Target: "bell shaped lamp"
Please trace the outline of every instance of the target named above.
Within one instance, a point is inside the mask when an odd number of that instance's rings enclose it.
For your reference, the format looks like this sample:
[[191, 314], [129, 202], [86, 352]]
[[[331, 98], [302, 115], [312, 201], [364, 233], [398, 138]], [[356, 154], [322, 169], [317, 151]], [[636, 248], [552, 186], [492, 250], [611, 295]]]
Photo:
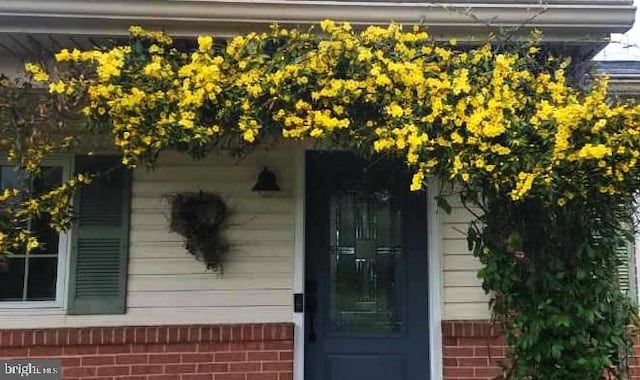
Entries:
[[257, 192], [261, 195], [265, 195], [274, 192], [280, 191], [280, 188], [277, 182], [277, 178], [274, 172], [270, 170], [265, 166], [259, 174], [257, 181], [251, 190]]

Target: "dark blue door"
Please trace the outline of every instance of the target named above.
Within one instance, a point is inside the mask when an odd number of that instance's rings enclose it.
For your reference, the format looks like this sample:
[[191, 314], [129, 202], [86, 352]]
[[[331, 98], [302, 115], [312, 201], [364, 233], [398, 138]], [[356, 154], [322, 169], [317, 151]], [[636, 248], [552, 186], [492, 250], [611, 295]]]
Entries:
[[384, 160], [364, 161], [347, 152], [310, 151], [307, 155], [306, 202], [306, 261], [305, 366], [306, 380], [420, 380], [429, 378], [428, 332], [428, 306], [426, 200], [424, 193], [410, 192], [408, 178], [403, 166]]

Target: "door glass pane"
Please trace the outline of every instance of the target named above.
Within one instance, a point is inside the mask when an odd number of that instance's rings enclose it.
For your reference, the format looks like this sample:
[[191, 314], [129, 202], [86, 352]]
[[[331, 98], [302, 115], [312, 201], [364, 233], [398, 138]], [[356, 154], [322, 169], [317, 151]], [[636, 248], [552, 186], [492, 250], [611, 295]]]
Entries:
[[381, 335], [399, 333], [403, 323], [401, 301], [402, 274], [405, 270], [401, 244], [400, 212], [397, 201], [391, 191], [366, 189], [355, 183], [331, 197], [330, 229], [331, 254], [330, 267], [330, 327], [333, 332], [342, 333]]

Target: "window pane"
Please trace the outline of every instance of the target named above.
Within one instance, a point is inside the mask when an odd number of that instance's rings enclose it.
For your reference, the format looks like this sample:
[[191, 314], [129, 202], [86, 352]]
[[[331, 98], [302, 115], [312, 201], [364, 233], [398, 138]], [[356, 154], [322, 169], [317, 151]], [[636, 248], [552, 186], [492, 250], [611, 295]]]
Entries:
[[[40, 247], [32, 252], [32, 254], [58, 254], [58, 242], [59, 236], [56, 231], [49, 227], [50, 218], [47, 214], [42, 216], [35, 218], [31, 221], [31, 230], [38, 238], [41, 243]], [[33, 187], [35, 194], [41, 194], [51, 190], [61, 184], [62, 180], [62, 167], [42, 167], [41, 176], [34, 180]]]
[[32, 301], [36, 301], [55, 300], [56, 296], [57, 262], [57, 258], [45, 258], [31, 257], [29, 260], [29, 272], [27, 290], [27, 300]]
[[[0, 190], [11, 188], [24, 189], [28, 187], [28, 182], [24, 176], [24, 172], [20, 172], [15, 170], [15, 166], [0, 166]], [[13, 206], [17, 205], [25, 194], [21, 194], [20, 196], [10, 199], [5, 205]]]
[[25, 258], [6, 258], [0, 262], [0, 301], [22, 301], [24, 282], [24, 271], [25, 267], [24, 262]]
[[0, 169], [0, 188], [4, 189], [7, 188], [21, 188], [23, 184], [21, 184], [20, 173], [16, 171], [14, 166], [2, 166]]
[[32, 255], [41, 254], [58, 254], [58, 250], [59, 234], [49, 226], [50, 217], [47, 215], [41, 215], [41, 216], [32, 220], [31, 225], [31, 230], [38, 239], [40, 243], [39, 247], [31, 251]]
[[41, 194], [51, 190], [58, 186], [62, 183], [62, 167], [56, 166], [58, 167], [42, 167], [41, 171], [41, 175], [33, 181], [33, 189], [36, 194]]

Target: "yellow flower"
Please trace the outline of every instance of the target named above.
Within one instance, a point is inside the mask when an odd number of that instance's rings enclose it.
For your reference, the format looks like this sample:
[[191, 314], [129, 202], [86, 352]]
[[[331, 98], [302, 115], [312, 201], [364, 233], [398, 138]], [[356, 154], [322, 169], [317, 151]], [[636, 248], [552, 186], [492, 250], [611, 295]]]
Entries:
[[320, 26], [323, 31], [329, 33], [334, 29], [335, 29], [336, 26], [334, 21], [327, 19], [320, 21]]
[[255, 140], [255, 135], [254, 131], [250, 130], [246, 130], [243, 134], [243, 139], [248, 142], [252, 144]]
[[139, 26], [130, 26], [129, 29], [129, 33], [133, 36], [140, 36], [144, 34], [145, 32], [143, 28]]
[[25, 66], [25, 71], [26, 71], [32, 75], [33, 80], [40, 82], [45, 82], [49, 80], [49, 75], [45, 72], [41, 66], [36, 64], [30, 63], [26, 63]]
[[484, 135], [487, 137], [495, 137], [500, 135], [505, 132], [505, 127], [502, 125], [495, 122], [489, 122], [488, 124], [484, 126], [482, 130]]
[[325, 132], [321, 129], [319, 128], [313, 128], [310, 134], [311, 137], [316, 138], [317, 138], [323, 135], [324, 133]]
[[396, 103], [392, 103], [392, 104], [386, 107], [385, 109], [387, 113], [388, 114], [393, 117], [402, 117], [403, 115], [403, 108]]
[[471, 91], [471, 87], [468, 81], [468, 69], [464, 68], [458, 70], [454, 73], [455, 77], [453, 81], [453, 92], [457, 95], [461, 93], [467, 93]]
[[612, 149], [608, 147], [603, 144], [585, 144], [585, 146], [580, 149], [578, 153], [578, 157], [582, 159], [595, 159], [599, 160], [604, 157], [612, 154]]
[[199, 50], [203, 52], [209, 51], [212, 48], [213, 44], [213, 40], [212, 36], [204, 35], [202, 36], [198, 36], [198, 42]]
[[358, 53], [357, 60], [360, 61], [368, 61], [372, 59], [373, 55], [370, 48], [369, 48], [362, 47], [358, 49]]
[[413, 175], [410, 188], [411, 191], [418, 191], [422, 189], [424, 181], [425, 174], [423, 169], [420, 169]]
[[30, 251], [39, 247], [40, 244], [39, 243], [36, 237], [30, 237], [28, 238], [27, 247], [27, 251]]
[[523, 198], [526, 193], [532, 188], [533, 182], [536, 177], [534, 173], [521, 172], [518, 176], [518, 181], [516, 185], [516, 189], [512, 190], [511, 196], [513, 200], [517, 200]]
[[151, 62], [144, 67], [143, 71], [147, 76], [154, 77], [161, 77], [161, 73], [162, 67], [160, 63], [161, 62]]
[[55, 54], [55, 58], [57, 62], [63, 62], [68, 60], [71, 58], [71, 54], [70, 54], [68, 49], [62, 49], [59, 53]]
[[64, 94], [66, 90], [66, 85], [63, 81], [59, 81], [55, 83], [51, 83], [49, 86], [49, 92], [53, 94]]

